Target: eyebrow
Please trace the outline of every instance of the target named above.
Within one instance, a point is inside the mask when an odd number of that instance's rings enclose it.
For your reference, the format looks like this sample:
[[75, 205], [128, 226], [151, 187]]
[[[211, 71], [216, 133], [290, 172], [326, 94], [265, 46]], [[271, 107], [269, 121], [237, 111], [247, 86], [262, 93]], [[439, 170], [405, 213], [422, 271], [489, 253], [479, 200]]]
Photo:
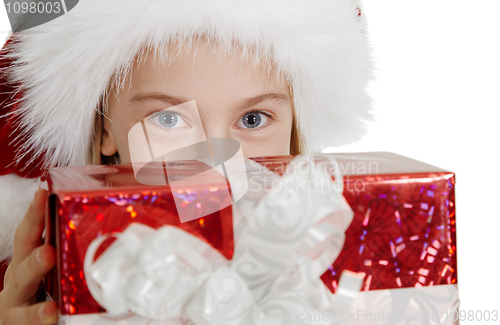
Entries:
[[[190, 101], [187, 98], [170, 96], [163, 93], [154, 92], [150, 93], [144, 93], [136, 94], [129, 102], [157, 101], [161, 101], [170, 104], [174, 106]], [[267, 101], [275, 101], [285, 103], [291, 102], [289, 98], [286, 94], [278, 93], [270, 93], [256, 96], [242, 100], [237, 107], [239, 109], [243, 109], [254, 106], [260, 103]]]
[[131, 102], [137, 102], [152, 101], [156, 100], [157, 101], [161, 101], [173, 105], [171, 106], [175, 106], [189, 101], [189, 100], [181, 97], [177, 97], [171, 96], [161, 93], [155, 92], [151, 92], [153, 93], [145, 93], [141, 94], [141, 93], [135, 95], [130, 101]]
[[291, 101], [290, 100], [288, 96], [284, 94], [280, 93], [268, 93], [270, 94], [266, 94], [260, 95], [243, 100], [238, 106], [239, 109], [243, 109], [254, 106], [260, 103], [267, 101], [275, 101], [283, 103], [287, 103]]

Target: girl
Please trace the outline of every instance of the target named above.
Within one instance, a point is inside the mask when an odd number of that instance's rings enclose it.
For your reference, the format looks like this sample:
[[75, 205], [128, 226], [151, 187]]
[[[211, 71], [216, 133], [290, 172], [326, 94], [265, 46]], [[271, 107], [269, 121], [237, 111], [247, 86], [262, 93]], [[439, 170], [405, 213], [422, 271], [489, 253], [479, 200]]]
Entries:
[[50, 302], [33, 304], [33, 296], [44, 274], [53, 267], [55, 259], [52, 247], [39, 243], [44, 227], [45, 190], [38, 190], [38, 178], [43, 170], [52, 166], [130, 162], [129, 130], [137, 123], [147, 121], [167, 134], [169, 143], [181, 145], [188, 138], [194, 124], [180, 104], [194, 100], [206, 138], [217, 137], [237, 139], [246, 157], [295, 154], [318, 151], [327, 146], [344, 144], [358, 140], [364, 132], [363, 122], [370, 117], [365, 87], [370, 77], [371, 64], [365, 31], [365, 20], [357, 0], [183, 0], [81, 0], [75, 8], [55, 20], [12, 35], [1, 53], [2, 82], [1, 103], [0, 214], [0, 260], [12, 259], [5, 275], [4, 289], [0, 294], [0, 324], [49, 324], [57, 321], [56, 306]]

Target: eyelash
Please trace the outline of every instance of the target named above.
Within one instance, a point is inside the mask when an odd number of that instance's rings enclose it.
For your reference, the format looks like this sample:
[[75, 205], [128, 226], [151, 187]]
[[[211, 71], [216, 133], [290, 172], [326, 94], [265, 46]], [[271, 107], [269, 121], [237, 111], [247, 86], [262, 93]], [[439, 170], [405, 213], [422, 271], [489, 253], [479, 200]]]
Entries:
[[276, 116], [273, 114], [266, 111], [258, 110], [254, 110], [246, 112], [236, 121], [241, 121], [242, 118], [246, 115], [250, 113], [257, 113], [261, 114], [265, 116], [269, 119], [267, 123], [263, 126], [262, 127], [250, 128], [243, 128], [237, 127], [234, 123], [233, 128], [238, 129], [242, 129], [242, 130], [254, 132], [255, 131], [259, 131], [267, 127], [271, 124], [276, 121]]

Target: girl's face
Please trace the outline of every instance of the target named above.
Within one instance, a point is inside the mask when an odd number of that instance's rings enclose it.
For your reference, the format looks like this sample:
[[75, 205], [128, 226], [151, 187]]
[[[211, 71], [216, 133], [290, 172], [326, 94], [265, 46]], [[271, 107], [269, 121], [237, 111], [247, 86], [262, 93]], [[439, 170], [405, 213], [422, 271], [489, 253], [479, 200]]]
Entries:
[[240, 143], [244, 157], [284, 155], [289, 154], [293, 119], [292, 100], [288, 86], [283, 82], [278, 82], [272, 73], [268, 75], [262, 64], [255, 68], [251, 62], [243, 60], [239, 52], [223, 55], [218, 51], [211, 51], [205, 42], [200, 41], [197, 48], [190, 51], [183, 49], [169, 65], [160, 63], [150, 52], [140, 64], [135, 64], [122, 90], [111, 92], [108, 102], [108, 115], [105, 119], [101, 145], [101, 154], [110, 156], [118, 152], [122, 163], [131, 162], [129, 145], [133, 145], [136, 136], [129, 137], [130, 130], [139, 126], [161, 136], [164, 153], [212, 138], [232, 138]]

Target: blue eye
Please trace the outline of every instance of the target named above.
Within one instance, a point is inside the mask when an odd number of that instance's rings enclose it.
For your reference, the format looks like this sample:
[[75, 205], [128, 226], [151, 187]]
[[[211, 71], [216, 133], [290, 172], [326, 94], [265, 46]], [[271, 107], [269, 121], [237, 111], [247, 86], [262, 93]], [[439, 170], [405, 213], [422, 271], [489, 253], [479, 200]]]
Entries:
[[242, 117], [241, 121], [243, 125], [243, 127], [248, 128], [256, 128], [262, 125], [263, 119], [266, 120], [263, 122], [267, 122], [267, 117], [261, 113], [257, 112], [249, 112]]
[[158, 114], [158, 120], [160, 124], [161, 125], [165, 127], [171, 128], [175, 126], [177, 124], [178, 118], [177, 114], [170, 112], [163, 112], [160, 114]]
[[169, 111], [161, 111], [149, 117], [151, 121], [158, 126], [163, 128], [170, 129], [185, 128], [190, 126], [186, 122], [180, 115], [175, 112]]

